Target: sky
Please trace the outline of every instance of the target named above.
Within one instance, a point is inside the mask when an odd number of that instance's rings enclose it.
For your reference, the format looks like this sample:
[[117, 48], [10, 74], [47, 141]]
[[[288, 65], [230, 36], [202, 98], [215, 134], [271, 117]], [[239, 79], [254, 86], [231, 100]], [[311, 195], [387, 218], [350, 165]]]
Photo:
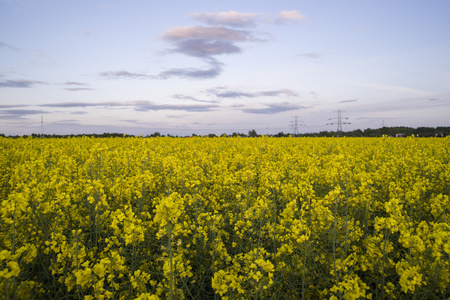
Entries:
[[172, 0], [159, 1], [145, 0], [0, 0], [0, 132], [5, 135], [118, 133], [148, 135], [156, 132], [173, 135], [246, 133], [254, 128], [258, 134], [294, 133], [296, 125], [299, 133], [336, 131], [340, 112], [343, 131], [396, 126], [421, 127], [450, 126], [450, 0], [380, 0], [374, 1], [352, 0], [260, 0], [256, 1]]

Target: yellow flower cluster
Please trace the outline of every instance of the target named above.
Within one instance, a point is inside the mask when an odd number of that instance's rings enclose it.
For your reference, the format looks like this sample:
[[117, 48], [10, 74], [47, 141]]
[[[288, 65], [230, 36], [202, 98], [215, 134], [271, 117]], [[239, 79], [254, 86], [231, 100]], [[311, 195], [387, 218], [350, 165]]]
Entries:
[[223, 138], [123, 138], [13, 139], [0, 137], [0, 294], [2, 299], [328, 299], [372, 299], [449, 298], [450, 292], [450, 138], [424, 138]]

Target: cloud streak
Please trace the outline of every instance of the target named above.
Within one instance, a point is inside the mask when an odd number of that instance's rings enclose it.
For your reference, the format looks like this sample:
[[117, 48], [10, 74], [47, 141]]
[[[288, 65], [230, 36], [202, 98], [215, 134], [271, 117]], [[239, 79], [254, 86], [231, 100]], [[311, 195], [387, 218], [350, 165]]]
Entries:
[[124, 78], [131, 79], [147, 79], [151, 77], [145, 74], [141, 73], [139, 73], [131, 72], [123, 70], [119, 70], [121, 71], [110, 71], [100, 72], [98, 75], [101, 77], [108, 79], [120, 79]]
[[30, 88], [34, 86], [35, 85], [42, 85], [47, 84], [47, 83], [39, 81], [25, 80], [6, 80], [4, 81], [0, 81], [0, 88]]
[[392, 93], [406, 94], [410, 94], [412, 95], [425, 97], [430, 95], [430, 93], [426, 91], [416, 89], [402, 86], [389, 85], [374, 83], [367, 83], [361, 85], [363, 86], [380, 90]]
[[0, 41], [0, 48], [4, 48], [16, 51], [20, 51], [18, 50], [20, 49], [14, 46]]
[[201, 100], [191, 96], [180, 94], [176, 94], [172, 96], [172, 97], [176, 99], [192, 101], [206, 103], [218, 103], [218, 101], [212, 100]]
[[22, 118], [29, 115], [33, 115], [47, 113], [46, 111], [40, 110], [19, 109], [10, 109], [8, 110], [0, 110], [0, 119], [15, 119]]
[[65, 88], [65, 90], [70, 91], [81, 91], [94, 90], [91, 88], [84, 88], [81, 87], [77, 88]]
[[[205, 69], [191, 68], [176, 68], [165, 71], [156, 76], [151, 77], [157, 79], [164, 79], [176, 77], [182, 78], [205, 79], [218, 77], [223, 71], [222, 64], [215, 58], [220, 55], [240, 54], [243, 50], [239, 43], [257, 42], [263, 40], [256, 36], [256, 30], [247, 30], [257, 26], [257, 13], [245, 13], [234, 11], [228, 11], [226, 12], [207, 12], [195, 13], [188, 15], [193, 19], [208, 25], [209, 26], [198, 25], [190, 26], [174, 27], [166, 31], [161, 35], [161, 39], [173, 45], [168, 51], [202, 59], [208, 63], [209, 67]], [[276, 23], [283, 23], [287, 21], [306, 22], [307, 18], [294, 10], [290, 11], [283, 11], [278, 14], [275, 20]]]
[[39, 105], [42, 107], [64, 108], [72, 108], [91, 107], [97, 107], [122, 106], [119, 102], [93, 102], [89, 103], [85, 102], [63, 102], [59, 103], [52, 103]]
[[195, 105], [173, 104], [155, 104], [151, 102], [147, 101], [142, 101], [144, 102], [140, 102], [136, 103], [135, 111], [152, 111], [167, 110], [171, 110], [191, 112], [205, 112], [214, 110], [214, 109], [219, 107], [220, 106], [214, 104], [204, 105]]
[[84, 86], [89, 85], [85, 83], [75, 82], [67, 81], [69, 82], [65, 82], [64, 85], [73, 86], [73, 85], [78, 86]]
[[247, 92], [228, 90], [222, 87], [218, 87], [220, 88], [210, 89], [206, 93], [212, 94], [219, 98], [246, 98], [269, 97], [277, 97], [282, 96], [295, 97], [299, 95], [293, 91], [288, 89], [284, 89], [272, 90], [256, 92]]
[[218, 77], [223, 72], [223, 64], [216, 59], [217, 56], [223, 55], [238, 54], [243, 51], [239, 44], [240, 43], [262, 41], [254, 35], [254, 31], [241, 29], [244, 27], [252, 27], [256, 26], [255, 18], [258, 14], [250, 13], [242, 13], [234, 11], [213, 13], [206, 12], [191, 14], [190, 17], [204, 23], [210, 26], [197, 25], [191, 26], [174, 27], [166, 31], [161, 35], [161, 39], [171, 44], [174, 47], [167, 51], [201, 59], [207, 63], [209, 67], [203, 69], [195, 68], [174, 68], [163, 72], [152, 78], [159, 79], [165, 79], [175, 77], [197, 79], [206, 79]]
[[81, 91], [94, 90], [91, 88], [85, 86], [88, 86], [88, 84], [79, 82], [72, 82], [68, 81], [63, 84], [70, 87], [65, 88], [65, 90], [70, 91]]
[[202, 105], [182, 104], [156, 104], [150, 101], [146, 101], [140, 100], [142, 101], [116, 102], [89, 102], [91, 103], [83, 102], [66, 102], [46, 104], [39, 105], [43, 107], [62, 108], [78, 108], [95, 107], [118, 108], [125, 108], [127, 107], [132, 108], [136, 111], [144, 112], [148, 111], [171, 110], [193, 112], [200, 112], [211, 111], [219, 107], [219, 105], [213, 104]]
[[317, 59], [322, 57], [322, 55], [320, 53], [316, 52], [306, 52], [308, 53], [304, 53], [297, 55], [300, 57], [304, 57], [313, 59]]
[[211, 59], [209, 60], [210, 64], [209, 68], [204, 69], [192, 68], [175, 68], [162, 72], [158, 75], [153, 78], [157, 79], [166, 79], [174, 77], [182, 78], [197, 79], [201, 79], [214, 78], [218, 76], [222, 71], [222, 64], [216, 61]]
[[287, 21], [303, 22], [307, 22], [308, 20], [306, 17], [295, 10], [290, 10], [292, 11], [283, 11], [278, 14], [276, 18], [276, 23], [284, 23]]
[[233, 29], [224, 27], [216, 26], [186, 26], [182, 27], [175, 27], [163, 33], [162, 38], [165, 40], [174, 41], [176, 42], [190, 40], [212, 40], [235, 41], [244, 41], [255, 40], [256, 38], [252, 35], [250, 31]]
[[0, 109], [5, 108], [12, 108], [23, 107], [27, 107], [30, 105], [0, 105]]
[[290, 103], [288, 102], [281, 102], [283, 103], [278, 103], [264, 104], [267, 106], [263, 108], [246, 108], [241, 110], [245, 113], [256, 114], [274, 114], [282, 112], [291, 111], [300, 109], [304, 109], [308, 108], [308, 107]]
[[207, 12], [195, 13], [190, 15], [191, 18], [202, 22], [207, 24], [214, 25], [226, 26], [235, 27], [243, 27], [256, 26], [255, 18], [259, 15], [255, 13], [243, 13], [235, 11], [229, 11], [227, 12], [223, 12], [215, 13]]

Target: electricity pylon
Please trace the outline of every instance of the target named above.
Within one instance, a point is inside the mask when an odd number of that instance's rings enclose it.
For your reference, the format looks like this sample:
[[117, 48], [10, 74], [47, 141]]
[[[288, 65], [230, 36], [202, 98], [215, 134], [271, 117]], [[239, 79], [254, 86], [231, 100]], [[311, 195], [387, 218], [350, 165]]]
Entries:
[[40, 138], [43, 138], [43, 115], [41, 112], [41, 131]]
[[300, 124], [303, 122], [298, 120], [298, 116], [295, 116], [293, 121], [290, 122], [290, 127], [292, 131], [293, 129], [293, 135], [296, 136], [299, 134], [298, 126], [304, 126], [304, 124]]
[[341, 136], [339, 135], [342, 134], [342, 125], [345, 124], [352, 124], [349, 122], [342, 122], [342, 119], [349, 119], [346, 117], [342, 118], [342, 112], [343, 111], [339, 110], [337, 112], [337, 118], [330, 118], [329, 120], [337, 119], [337, 122], [329, 123], [326, 124], [329, 125], [336, 125], [337, 123], [337, 136]]

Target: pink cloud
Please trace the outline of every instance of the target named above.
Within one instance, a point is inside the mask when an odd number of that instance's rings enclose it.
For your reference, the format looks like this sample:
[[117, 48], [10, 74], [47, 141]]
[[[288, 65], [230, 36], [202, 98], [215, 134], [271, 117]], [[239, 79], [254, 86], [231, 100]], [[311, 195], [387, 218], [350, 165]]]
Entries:
[[290, 10], [292, 11], [283, 11], [278, 14], [276, 20], [277, 22], [282, 23], [285, 21], [294, 21], [307, 22], [308, 20], [306, 17], [295, 10]]
[[243, 13], [235, 11], [229, 11], [227, 12], [223, 12], [215, 13], [207, 12], [195, 13], [190, 15], [192, 18], [208, 24], [215, 25], [222, 25], [226, 26], [239, 27], [254, 26], [256, 25], [254, 19], [259, 14], [253, 13]]
[[184, 27], [175, 27], [163, 33], [162, 38], [164, 39], [178, 41], [178, 40], [197, 39], [217, 39], [237, 41], [246, 41], [253, 38], [248, 31], [230, 29], [222, 27], [215, 27], [193, 26], [186, 26]]

